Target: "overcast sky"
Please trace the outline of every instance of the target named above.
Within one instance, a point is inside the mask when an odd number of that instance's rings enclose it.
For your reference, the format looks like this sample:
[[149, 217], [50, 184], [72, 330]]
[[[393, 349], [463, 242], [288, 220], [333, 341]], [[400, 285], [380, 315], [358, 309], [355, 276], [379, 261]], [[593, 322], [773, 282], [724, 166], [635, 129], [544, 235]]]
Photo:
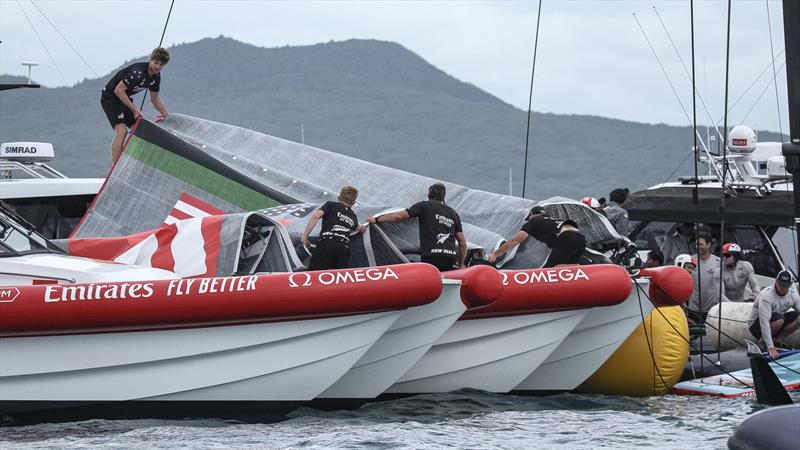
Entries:
[[[176, 0], [164, 43], [170, 45], [222, 35], [262, 47], [297, 46], [355, 38], [376, 39], [397, 42], [458, 79], [472, 84], [521, 109], [527, 109], [537, 7], [537, 1], [448, 2], [222, 1]], [[544, 0], [532, 108], [537, 111], [571, 114], [590, 114], [648, 123], [689, 124], [688, 120], [634, 19], [636, 13], [687, 110], [691, 113], [691, 84], [654, 10], [655, 5], [686, 64], [691, 70], [689, 1], [584, 1]], [[113, 0], [76, 1], [66, 0], [0, 0], [0, 73], [23, 75], [26, 71], [20, 61], [39, 61], [33, 78], [48, 86], [72, 85], [86, 78], [103, 77], [126, 60], [145, 55], [158, 43], [171, 1]], [[786, 82], [781, 1], [769, 0], [779, 103], [772, 80], [770, 38], [766, 0], [733, 2], [729, 104], [733, 104], [755, 80], [755, 84], [731, 110], [729, 124], [744, 122], [762, 129], [788, 132]], [[715, 120], [722, 117], [724, 106], [726, 1], [695, 1], [695, 26], [698, 88]], [[169, 99], [169, 68], [164, 73], [164, 98]], [[57, 70], [33, 29], [38, 32], [63, 75]], [[702, 106], [698, 104], [698, 121], [710, 123]], [[60, 36], [59, 31], [87, 62], [91, 70]], [[197, 90], [221, 89], [225, 86], [207, 86]], [[208, 61], [208, 70], [214, 70], [214, 61]]]

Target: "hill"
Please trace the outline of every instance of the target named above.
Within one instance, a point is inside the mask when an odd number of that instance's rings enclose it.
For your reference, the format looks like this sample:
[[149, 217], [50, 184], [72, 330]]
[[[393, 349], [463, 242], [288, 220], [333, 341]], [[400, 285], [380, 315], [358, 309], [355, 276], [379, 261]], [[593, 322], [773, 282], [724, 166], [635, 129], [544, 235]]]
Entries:
[[[509, 168], [513, 168], [514, 194], [521, 192], [527, 114], [472, 85], [457, 80], [396, 43], [370, 40], [353, 40], [298, 47], [260, 48], [222, 37], [172, 47], [172, 60], [163, 73], [162, 96], [169, 110], [241, 126], [300, 142], [302, 125], [307, 144], [381, 164], [495, 192], [507, 192]], [[605, 196], [613, 188], [623, 186], [636, 190], [663, 181], [680, 165], [693, 143], [689, 127], [643, 124], [599, 117], [534, 113], [526, 192], [529, 199], [558, 195], [580, 198], [586, 195]], [[58, 154], [55, 166], [72, 176], [103, 176], [110, 166], [111, 129], [99, 105], [100, 91], [113, 72], [99, 79], [88, 79], [71, 87], [8, 91], [0, 93], [0, 137], [1, 141], [30, 140], [53, 142]], [[21, 82], [19, 77], [0, 76], [0, 82]], [[155, 112], [147, 100], [145, 115], [154, 118]], [[689, 173], [691, 168], [688, 160], [677, 173]], [[761, 140], [777, 139], [777, 135], [761, 134]]]

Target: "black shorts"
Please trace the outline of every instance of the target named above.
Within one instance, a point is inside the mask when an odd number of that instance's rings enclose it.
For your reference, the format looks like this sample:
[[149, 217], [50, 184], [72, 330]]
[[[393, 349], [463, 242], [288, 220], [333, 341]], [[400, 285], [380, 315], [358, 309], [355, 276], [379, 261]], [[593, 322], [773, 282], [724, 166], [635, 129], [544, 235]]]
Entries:
[[109, 122], [113, 129], [117, 124], [124, 123], [129, 128], [134, 124], [135, 120], [134, 113], [117, 99], [108, 97], [104, 95], [101, 95], [101, 105], [106, 115]]
[[[783, 324], [776, 334], [778, 334], [787, 326], [796, 320], [797, 320], [798, 316], [799, 315], [797, 311], [788, 311], [784, 314], [773, 313], [770, 319], [770, 323], [779, 320], [784, 320]], [[760, 339], [762, 336], [759, 319], [750, 325], [749, 329], [751, 333], [755, 338]]]
[[456, 269], [455, 264], [456, 266], [457, 259], [456, 257], [439, 255], [431, 256], [433, 255], [423, 255], [421, 258], [421, 262], [427, 263], [433, 265], [442, 272]]
[[350, 250], [348, 245], [336, 239], [326, 239], [319, 243], [313, 253], [309, 265], [308, 270], [322, 270], [343, 269], [349, 267]]
[[581, 257], [585, 251], [586, 243], [585, 237], [582, 233], [575, 231], [563, 231], [557, 238], [552, 247], [552, 250], [548, 258], [543, 267], [553, 267], [562, 264], [579, 264]]

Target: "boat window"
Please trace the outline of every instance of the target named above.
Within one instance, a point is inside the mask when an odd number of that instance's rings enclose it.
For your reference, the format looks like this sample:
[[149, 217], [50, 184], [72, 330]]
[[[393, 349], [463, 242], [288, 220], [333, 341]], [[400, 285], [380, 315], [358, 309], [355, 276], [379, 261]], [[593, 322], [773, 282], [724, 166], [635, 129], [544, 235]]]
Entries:
[[43, 235], [49, 239], [63, 239], [68, 238], [87, 210], [92, 200], [95, 195], [77, 195], [60, 197], [9, 199], [5, 202], [12, 206], [16, 212], [29, 222]]
[[0, 228], [0, 241], [3, 245], [4, 255], [22, 254], [26, 253], [43, 252], [49, 252], [46, 241], [37, 238], [35, 234], [30, 236], [11, 224], [3, 222]]
[[760, 227], [749, 225], [733, 225], [727, 233], [734, 233], [735, 239], [725, 239], [729, 242], [733, 241], [739, 244], [742, 248], [742, 259], [751, 263], [756, 273], [763, 276], [774, 278], [781, 269], [781, 264], [773, 252], [765, 234], [762, 231]]
[[779, 227], [776, 231], [772, 238], [773, 243], [781, 257], [785, 265], [795, 273], [797, 273], [797, 257], [796, 259], [798, 236], [795, 227]]
[[654, 222], [643, 222], [634, 227], [634, 231], [631, 233], [630, 238], [636, 245], [639, 250], [647, 250], [660, 249], [664, 243], [677, 227], [677, 224], [672, 222]]

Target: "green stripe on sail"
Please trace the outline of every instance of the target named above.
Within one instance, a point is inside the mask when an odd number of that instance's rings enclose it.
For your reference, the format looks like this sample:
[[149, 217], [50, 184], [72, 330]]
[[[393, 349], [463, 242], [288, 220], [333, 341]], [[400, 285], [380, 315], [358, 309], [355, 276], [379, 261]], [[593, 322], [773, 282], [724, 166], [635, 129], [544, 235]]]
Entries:
[[146, 165], [161, 171], [218, 197], [245, 210], [249, 211], [281, 205], [281, 203], [252, 189], [214, 172], [201, 165], [166, 150], [159, 146], [133, 135], [125, 148], [124, 155], [131, 157]]

